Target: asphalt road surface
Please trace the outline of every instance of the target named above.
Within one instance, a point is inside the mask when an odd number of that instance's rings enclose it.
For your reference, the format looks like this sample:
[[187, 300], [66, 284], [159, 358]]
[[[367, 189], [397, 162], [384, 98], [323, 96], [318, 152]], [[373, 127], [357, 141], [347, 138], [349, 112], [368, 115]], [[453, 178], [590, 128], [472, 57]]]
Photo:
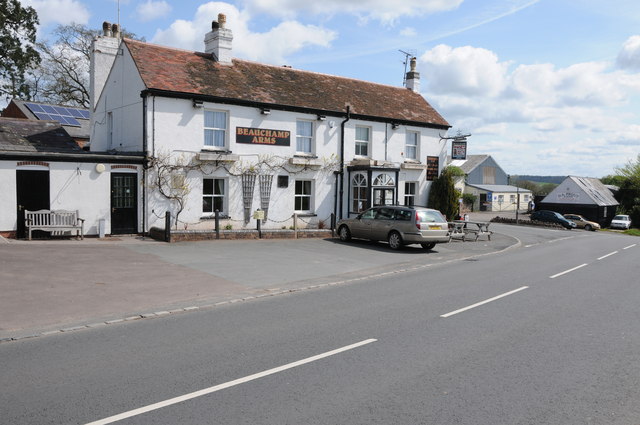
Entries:
[[0, 344], [1, 422], [9, 424], [425, 424], [640, 424], [640, 281], [640, 247], [636, 238], [604, 232], [565, 231], [501, 226], [521, 241], [519, 247], [497, 254], [394, 272], [390, 269], [349, 283], [184, 314]]

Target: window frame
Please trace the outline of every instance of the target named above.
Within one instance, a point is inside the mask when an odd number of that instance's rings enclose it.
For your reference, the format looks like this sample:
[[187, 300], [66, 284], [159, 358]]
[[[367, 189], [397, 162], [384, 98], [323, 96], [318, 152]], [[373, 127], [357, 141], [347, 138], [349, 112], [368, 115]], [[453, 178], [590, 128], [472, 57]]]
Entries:
[[[419, 155], [419, 149], [421, 132], [417, 131], [407, 131], [405, 139], [405, 159], [413, 161], [418, 161]], [[410, 149], [413, 150], [413, 154], [411, 157], [409, 153]], [[409, 143], [413, 137], [414, 144]]]
[[[228, 144], [229, 113], [225, 110], [209, 109], [204, 109], [203, 132], [203, 145], [205, 149], [218, 150], [223, 150], [227, 148]], [[224, 114], [224, 128], [220, 127], [208, 127], [207, 124], [207, 117], [206, 119], [208, 113], [220, 113]], [[222, 145], [215, 145], [216, 140], [215, 136], [216, 132], [223, 132], [223, 141]], [[207, 131], [213, 131], [212, 145], [207, 145]]]
[[[305, 119], [296, 119], [296, 154], [307, 155], [314, 155], [315, 139], [315, 130], [314, 121]], [[298, 125], [300, 123], [304, 123], [309, 125], [311, 130], [311, 135], [309, 136], [299, 134], [299, 130]], [[300, 149], [300, 139], [308, 139], [309, 147], [308, 151]]]
[[[372, 129], [370, 126], [366, 126], [356, 125], [355, 128], [355, 133], [354, 137], [355, 143], [354, 147], [355, 149], [355, 156], [363, 158], [371, 158], [371, 148], [370, 150], [372, 135]], [[358, 129], [367, 129], [368, 140], [358, 139]], [[359, 150], [361, 153], [363, 145], [366, 151], [365, 154], [359, 153]]]
[[[309, 179], [296, 179], [294, 185], [294, 211], [298, 213], [311, 213], [314, 207], [313, 202], [313, 193], [314, 187], [313, 180]], [[304, 183], [308, 183], [308, 189], [309, 193], [299, 193], [298, 190], [298, 183], [302, 183], [303, 192], [304, 192]], [[308, 200], [308, 209], [297, 208], [299, 198], [301, 201], [300, 207], [304, 207], [304, 199]]]
[[[417, 196], [417, 192], [418, 182], [414, 181], [405, 181], [404, 201], [404, 205], [407, 206], [415, 206], [415, 200]], [[409, 193], [408, 191], [409, 185], [412, 185], [413, 189], [413, 193]], [[407, 199], [411, 199], [411, 203], [407, 203]]]
[[[352, 212], [356, 213], [360, 213], [366, 209], [369, 201], [368, 190], [368, 181], [366, 173], [359, 172], [354, 174], [351, 179], [352, 195]], [[362, 193], [364, 193], [364, 198], [361, 197]], [[360, 210], [359, 206], [361, 205], [362, 207]], [[361, 202], [362, 204], [358, 204]]]
[[[202, 182], [202, 198], [203, 202], [202, 207], [202, 212], [203, 216], [215, 216], [215, 211], [216, 199], [222, 199], [222, 208], [218, 211], [225, 216], [227, 212], [227, 208], [228, 200], [227, 202], [228, 184], [227, 179], [219, 177], [203, 177]], [[205, 193], [205, 181], [212, 181], [212, 193]], [[216, 194], [216, 181], [222, 181], [222, 194]], [[211, 211], [205, 211], [204, 204], [205, 206], [205, 199], [209, 198], [211, 199]]]

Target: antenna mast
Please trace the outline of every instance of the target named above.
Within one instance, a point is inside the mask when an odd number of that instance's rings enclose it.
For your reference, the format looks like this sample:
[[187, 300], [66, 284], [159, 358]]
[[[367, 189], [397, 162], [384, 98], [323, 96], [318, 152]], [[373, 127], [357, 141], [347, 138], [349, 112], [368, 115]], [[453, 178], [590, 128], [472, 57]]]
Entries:
[[398, 51], [405, 55], [405, 59], [403, 62], [404, 66], [403, 81], [403, 86], [406, 87], [406, 81], [407, 67], [409, 63], [411, 58], [416, 56], [416, 51], [414, 50], [410, 50], [409, 52], [405, 51], [399, 49]]

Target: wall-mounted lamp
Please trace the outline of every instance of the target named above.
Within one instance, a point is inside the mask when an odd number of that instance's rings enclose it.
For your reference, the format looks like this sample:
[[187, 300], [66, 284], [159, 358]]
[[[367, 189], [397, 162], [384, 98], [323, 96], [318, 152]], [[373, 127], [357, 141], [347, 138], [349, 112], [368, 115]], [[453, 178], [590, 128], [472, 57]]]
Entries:
[[196, 108], [202, 108], [203, 106], [203, 102], [202, 100], [198, 100], [194, 99], [193, 102], [193, 107]]
[[97, 164], [96, 163], [95, 169], [97, 173], [103, 173], [106, 169], [105, 165], [101, 163]]
[[317, 120], [321, 121], [325, 121], [326, 120], [326, 116], [324, 115], [317, 115]]
[[270, 109], [266, 108], [261, 108], [260, 113], [263, 115], [270, 115], [271, 111]]
[[391, 126], [393, 130], [394, 130], [398, 129], [400, 125], [397, 123], [391, 123]]

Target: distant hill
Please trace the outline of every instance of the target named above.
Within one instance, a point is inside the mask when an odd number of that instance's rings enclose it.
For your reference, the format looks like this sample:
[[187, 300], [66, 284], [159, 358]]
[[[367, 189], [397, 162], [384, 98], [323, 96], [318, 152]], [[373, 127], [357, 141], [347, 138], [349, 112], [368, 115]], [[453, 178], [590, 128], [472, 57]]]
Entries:
[[563, 182], [567, 176], [546, 176], [524, 175], [511, 176], [518, 180], [524, 180], [533, 182], [538, 183], [548, 183], [559, 184]]

